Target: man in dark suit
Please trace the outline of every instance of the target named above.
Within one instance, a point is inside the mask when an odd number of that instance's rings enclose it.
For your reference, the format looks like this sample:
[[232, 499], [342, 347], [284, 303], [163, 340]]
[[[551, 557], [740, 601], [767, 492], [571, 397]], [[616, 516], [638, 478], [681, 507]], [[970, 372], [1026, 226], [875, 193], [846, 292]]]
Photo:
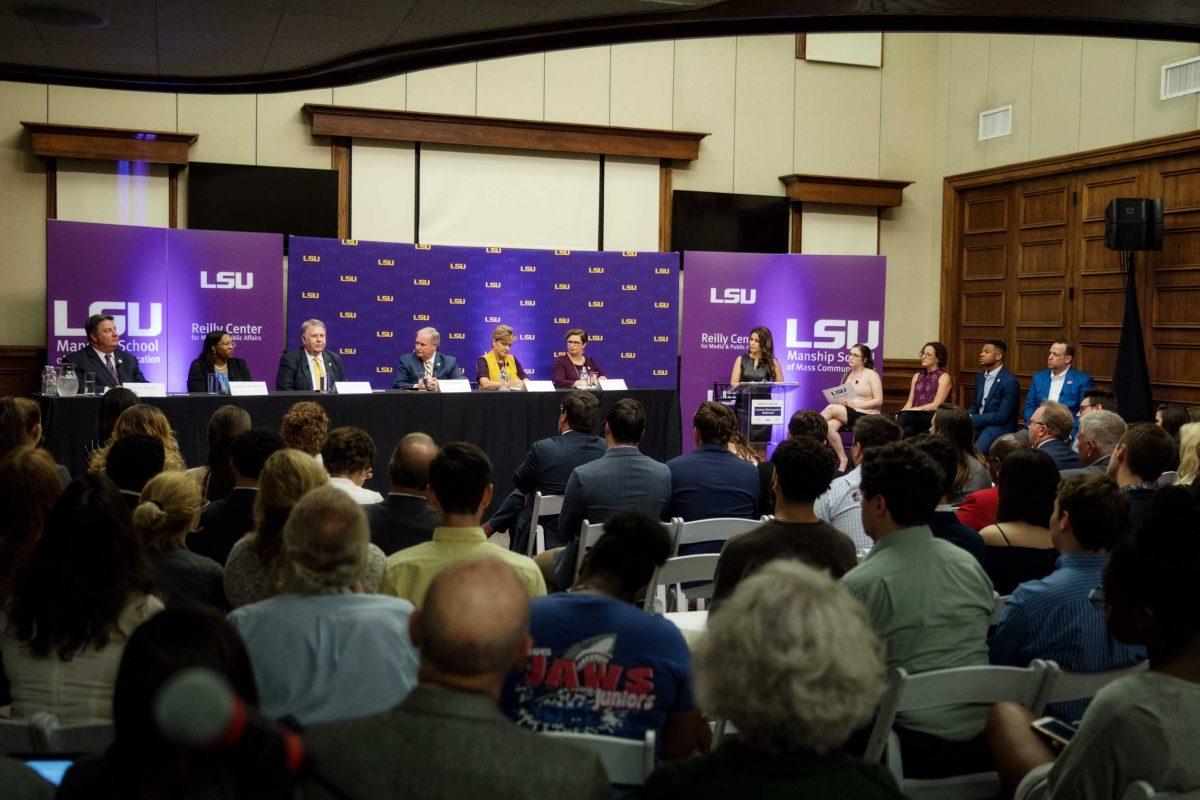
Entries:
[[325, 325], [319, 320], [311, 319], [304, 322], [301, 327], [301, 348], [287, 352], [281, 357], [276, 378], [276, 391], [316, 391], [320, 389], [320, 379], [327, 376], [330, 385], [345, 378], [340, 358], [337, 354], [326, 350], [327, 340]]
[[[600, 416], [599, 402], [594, 393], [574, 390], [563, 397], [558, 420], [559, 435], [535, 442], [514, 474], [514, 490], [483, 528], [487, 534], [506, 530], [510, 532], [510, 550], [526, 554], [532, 511], [532, 495], [539, 491], [546, 495], [563, 495], [574, 468], [602, 457], [606, 450], [605, 440], [594, 435]], [[546, 549], [563, 547], [567, 539], [559, 534], [557, 515], [542, 519]]]
[[737, 420], [724, 412], [719, 403], [708, 401], [701, 404], [694, 415], [693, 422], [696, 449], [666, 462], [672, 477], [672, 492], [669, 517], [680, 517], [686, 522], [705, 519], [730, 517], [755, 519], [759, 502], [758, 468], [727, 450]]
[[994, 441], [1001, 435], [1015, 431], [1019, 402], [1020, 387], [1018, 381], [1005, 367], [1006, 344], [1003, 340], [996, 339], [985, 341], [978, 360], [982, 370], [976, 377], [974, 400], [968, 411], [971, 415], [976, 437], [974, 446], [985, 457]]
[[433, 531], [439, 524], [437, 514], [426, 498], [429, 485], [429, 465], [437, 454], [437, 444], [425, 433], [409, 433], [401, 439], [394, 450], [389, 465], [390, 492], [382, 502], [363, 506], [370, 524], [371, 541], [387, 555], [432, 539]]
[[664, 519], [671, 496], [671, 472], [665, 465], [641, 453], [638, 446], [646, 427], [646, 411], [638, 401], [626, 398], [617, 402], [606, 415], [605, 436], [608, 447], [601, 458], [576, 468], [568, 479], [559, 520], [559, 530], [568, 543], [564, 548], [546, 550], [535, 559], [550, 584], [566, 591], [574, 582], [581, 526], [584, 519], [593, 524], [603, 522], [618, 510], [640, 511], [658, 519]]
[[1142, 522], [1157, 491], [1157, 482], [1162, 473], [1178, 462], [1179, 454], [1174, 438], [1160, 427], [1151, 423], [1141, 423], [1130, 426], [1113, 452], [1106, 474], [1114, 480], [1129, 500], [1130, 506], [1127, 535], [1135, 535], [1141, 528]]
[[1127, 431], [1127, 425], [1119, 415], [1111, 410], [1099, 409], [1083, 413], [1081, 405], [1081, 414], [1075, 442], [1078, 446], [1078, 454], [1082, 467], [1077, 469], [1063, 470], [1060, 475], [1064, 479], [1076, 474], [1105, 474], [1113, 452]]
[[97, 387], [113, 388], [126, 383], [143, 383], [147, 381], [142, 373], [137, 358], [119, 346], [120, 340], [113, 316], [96, 314], [88, 318], [84, 329], [90, 344], [63, 358], [63, 363], [75, 365], [81, 385], [85, 373], [95, 374]]
[[1073, 367], [1074, 347], [1069, 342], [1059, 340], [1052, 343], [1047, 359], [1048, 369], [1037, 372], [1033, 375], [1024, 408], [1024, 414], [1027, 426], [1036, 409], [1046, 400], [1053, 400], [1065, 405], [1072, 416], [1072, 429], [1068, 434], [1068, 440], [1074, 432], [1074, 417], [1086, 392], [1093, 387], [1094, 382], [1091, 376], [1081, 372]]
[[[410, 618], [408, 630], [421, 656], [417, 687], [395, 708], [383, 714], [307, 727], [303, 741], [326, 784], [337, 788], [340, 797], [374, 798], [435, 796], [444, 800], [472, 800], [479, 797], [569, 797], [575, 800], [607, 800], [613, 794], [599, 757], [588, 750], [520, 728], [502, 715], [497, 704], [509, 670], [524, 668], [531, 648], [529, 599], [513, 568], [492, 557], [481, 557], [450, 564], [433, 579], [421, 607]], [[311, 781], [302, 785], [302, 796], [308, 800], [332, 797], [323, 786]]]
[[237, 436], [231, 446], [231, 461], [236, 480], [234, 488], [227, 497], [213, 502], [202, 512], [199, 530], [187, 537], [187, 549], [209, 558], [224, 566], [234, 544], [244, 535], [254, 530], [253, 507], [257, 495], [259, 479], [264, 463], [271, 454], [285, 447], [283, 440], [275, 431], [259, 428], [253, 428]]
[[415, 338], [413, 352], [404, 354], [399, 360], [393, 385], [393, 389], [422, 389], [436, 392], [439, 379], [457, 379], [463, 377], [464, 372], [454, 356], [444, 355], [439, 352], [440, 338], [439, 332], [430, 326], [418, 331]]
[[1043, 451], [1052, 458], [1059, 470], [1077, 469], [1082, 466], [1078, 456], [1069, 446], [1068, 441], [1073, 425], [1073, 417], [1070, 411], [1065, 405], [1046, 399], [1033, 413], [1027, 427], [1030, 444], [1035, 448]]

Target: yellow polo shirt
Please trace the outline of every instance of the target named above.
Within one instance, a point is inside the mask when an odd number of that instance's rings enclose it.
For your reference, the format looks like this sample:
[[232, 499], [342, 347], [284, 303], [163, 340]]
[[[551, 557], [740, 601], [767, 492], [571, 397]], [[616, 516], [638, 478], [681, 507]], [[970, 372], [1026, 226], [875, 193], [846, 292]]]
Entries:
[[484, 556], [497, 558], [513, 567], [532, 598], [547, 594], [545, 582], [540, 570], [532, 558], [490, 544], [481, 528], [437, 527], [434, 532], [432, 540], [397, 552], [388, 558], [378, 592], [409, 600], [419, 608], [430, 584], [439, 572], [450, 564], [470, 558]]

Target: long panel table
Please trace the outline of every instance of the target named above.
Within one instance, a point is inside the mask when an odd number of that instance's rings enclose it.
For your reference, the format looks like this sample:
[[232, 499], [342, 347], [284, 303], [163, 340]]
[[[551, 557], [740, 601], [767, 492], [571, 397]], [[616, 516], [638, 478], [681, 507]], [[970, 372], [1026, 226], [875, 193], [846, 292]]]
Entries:
[[[278, 429], [285, 411], [298, 401], [311, 400], [322, 404], [330, 418], [332, 427], [356, 424], [370, 433], [378, 449], [373, 478], [365, 485], [387, 494], [387, 466], [394, 444], [405, 434], [417, 431], [428, 433], [436, 442], [469, 441], [481, 447], [492, 461], [495, 490], [494, 508], [512, 489], [512, 475], [532, 442], [555, 434], [562, 392], [477, 392], [458, 394], [389, 391], [358, 395], [326, 395], [302, 392], [280, 392], [263, 396], [235, 398], [203, 394], [148, 398], [143, 401], [163, 410], [175, 430], [182, 454], [189, 467], [203, 464], [207, 456], [207, 425], [214, 410], [230, 402], [249, 411], [254, 426]], [[76, 476], [86, 470], [86, 445], [95, 437], [99, 406], [99, 396], [41, 398], [45, 447]], [[619, 399], [630, 397], [645, 405], [648, 421], [641, 451], [662, 461], [681, 453], [681, 427], [678, 394], [675, 390], [636, 389], [597, 392], [604, 413]]]

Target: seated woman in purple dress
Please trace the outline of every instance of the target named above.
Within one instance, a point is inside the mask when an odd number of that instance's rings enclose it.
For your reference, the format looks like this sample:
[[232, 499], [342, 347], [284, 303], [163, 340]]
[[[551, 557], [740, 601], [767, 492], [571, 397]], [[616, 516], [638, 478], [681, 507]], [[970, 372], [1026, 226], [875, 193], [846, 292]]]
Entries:
[[555, 387], [562, 389], [578, 388], [584, 389], [595, 385], [599, 378], [607, 377], [604, 372], [593, 359], [583, 354], [588, 340], [588, 333], [580, 328], [571, 328], [566, 335], [566, 354], [555, 357], [552, 368], [552, 376]]
[[952, 381], [945, 369], [948, 358], [947, 349], [940, 341], [925, 343], [920, 354], [921, 371], [914, 374], [910, 387], [910, 393], [906, 402], [900, 411], [898, 420], [907, 438], [929, 432], [933, 414], [949, 397]]

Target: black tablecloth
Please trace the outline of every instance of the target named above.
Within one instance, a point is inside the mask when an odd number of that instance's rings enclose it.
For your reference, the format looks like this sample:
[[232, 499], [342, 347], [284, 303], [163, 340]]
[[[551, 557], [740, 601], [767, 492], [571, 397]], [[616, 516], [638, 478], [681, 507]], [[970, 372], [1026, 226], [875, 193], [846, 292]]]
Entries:
[[[378, 449], [373, 478], [366, 486], [387, 494], [387, 465], [394, 445], [405, 433], [424, 431], [440, 444], [452, 441], [469, 441], [481, 447], [492, 461], [496, 505], [512, 490], [512, 474], [533, 441], [555, 435], [562, 392], [480, 392], [453, 394], [391, 391], [366, 395], [325, 395], [301, 392], [282, 392], [263, 396], [234, 398], [209, 395], [182, 395], [144, 400], [164, 411], [175, 430], [182, 455], [189, 467], [203, 464], [207, 456], [207, 426], [212, 412], [228, 402], [248, 410], [254, 426], [278, 429], [285, 410], [300, 400], [313, 400], [324, 406], [333, 426], [358, 425], [370, 433]], [[45, 447], [76, 476], [86, 470], [86, 447], [96, 434], [99, 396], [41, 398]], [[635, 390], [598, 392], [603, 413], [625, 396], [644, 404], [649, 422], [640, 449], [650, 456], [664, 461], [681, 453], [681, 429], [678, 393], [672, 390]]]

